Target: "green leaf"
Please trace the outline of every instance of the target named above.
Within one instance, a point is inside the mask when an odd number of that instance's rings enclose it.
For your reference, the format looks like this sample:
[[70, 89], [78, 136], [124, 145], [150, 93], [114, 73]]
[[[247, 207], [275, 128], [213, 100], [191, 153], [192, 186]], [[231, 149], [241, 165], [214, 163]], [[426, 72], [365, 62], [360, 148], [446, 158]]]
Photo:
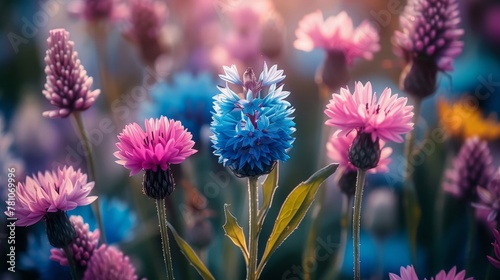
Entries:
[[324, 181], [336, 171], [338, 164], [330, 164], [313, 174], [307, 181], [303, 182], [294, 188], [285, 200], [278, 215], [272, 231], [265, 248], [258, 270], [258, 276], [262, 271], [262, 270], [270, 256], [299, 225], [313, 201], [321, 183]]
[[225, 235], [229, 237], [234, 244], [240, 248], [244, 256], [245, 262], [248, 263], [249, 253], [247, 247], [243, 230], [241, 226], [237, 223], [237, 219], [229, 212], [228, 208], [229, 204], [224, 204], [224, 208], [226, 220], [223, 226], [225, 233]]
[[215, 280], [215, 279], [205, 265], [186, 241], [180, 237], [171, 224], [167, 221], [168, 228], [170, 229], [173, 234], [175, 240], [181, 251], [185, 256], [193, 267], [197, 270], [201, 277], [205, 280]]
[[263, 195], [263, 202], [258, 214], [258, 222], [259, 232], [262, 227], [265, 218], [271, 206], [274, 195], [278, 186], [279, 173], [278, 168], [279, 170], [279, 165], [277, 162], [275, 167], [267, 177], [262, 185]]

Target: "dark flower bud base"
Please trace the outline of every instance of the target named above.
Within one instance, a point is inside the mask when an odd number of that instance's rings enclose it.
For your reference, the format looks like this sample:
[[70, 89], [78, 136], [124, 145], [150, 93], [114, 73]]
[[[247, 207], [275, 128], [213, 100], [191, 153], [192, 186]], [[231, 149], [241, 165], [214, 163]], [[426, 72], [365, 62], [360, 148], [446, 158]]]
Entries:
[[156, 199], [163, 199], [170, 195], [173, 191], [175, 186], [174, 179], [173, 175], [169, 166], [165, 171], [158, 168], [157, 171], [150, 170], [146, 170], [143, 179], [143, 190], [144, 194], [151, 198]]

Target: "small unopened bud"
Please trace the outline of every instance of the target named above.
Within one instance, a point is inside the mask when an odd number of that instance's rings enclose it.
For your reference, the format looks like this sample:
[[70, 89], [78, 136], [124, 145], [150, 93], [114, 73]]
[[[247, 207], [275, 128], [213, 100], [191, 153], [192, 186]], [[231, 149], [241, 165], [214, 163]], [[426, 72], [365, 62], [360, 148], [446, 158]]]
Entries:
[[343, 193], [349, 196], [354, 196], [356, 187], [357, 171], [355, 170], [345, 170], [339, 178], [337, 184]]
[[158, 168], [157, 171], [150, 170], [146, 170], [143, 179], [143, 192], [149, 197], [155, 199], [163, 199], [170, 195], [174, 191], [175, 184], [173, 175], [169, 166], [165, 171]]
[[260, 34], [260, 52], [265, 56], [269, 58], [275, 58], [279, 56], [283, 50], [285, 36], [284, 35], [284, 25], [283, 20], [277, 13], [273, 13], [263, 22], [262, 27]]
[[403, 70], [400, 77], [400, 87], [404, 90], [411, 96], [417, 98], [422, 99], [431, 95], [435, 92], [436, 88], [436, 81], [438, 68], [436, 64], [433, 60], [429, 59], [419, 59], [417, 58], [410, 61]]
[[322, 65], [317, 69], [315, 80], [317, 84], [327, 86], [331, 90], [336, 90], [341, 87], [346, 85], [350, 81], [350, 76], [348, 72], [347, 63], [346, 57], [344, 53], [340, 51], [329, 51]]
[[192, 223], [188, 225], [186, 232], [187, 236], [186, 237], [187, 241], [193, 246], [197, 248], [202, 249], [206, 247], [211, 243], [213, 236], [213, 231], [212, 226], [208, 219], [204, 217], [196, 217]]
[[394, 192], [386, 188], [378, 188], [371, 192], [368, 197], [364, 215], [365, 225], [376, 238], [381, 241], [385, 240], [396, 228], [398, 219], [397, 202], [396, 196]]
[[61, 248], [65, 247], [71, 243], [76, 236], [76, 232], [65, 211], [59, 211], [55, 212], [47, 212], [44, 218], [46, 227], [46, 231], [49, 242], [52, 246], [57, 248]]
[[244, 72], [243, 77], [243, 86], [245, 90], [246, 91], [250, 90], [254, 94], [258, 93], [261, 89], [261, 85], [259, 84], [255, 74], [252, 68], [250, 67]]
[[358, 132], [358, 133], [351, 146], [349, 150], [349, 161], [356, 167], [363, 170], [367, 170], [376, 167], [379, 161], [381, 153], [380, 148], [379, 141], [378, 137], [375, 141], [373, 141], [370, 133]]

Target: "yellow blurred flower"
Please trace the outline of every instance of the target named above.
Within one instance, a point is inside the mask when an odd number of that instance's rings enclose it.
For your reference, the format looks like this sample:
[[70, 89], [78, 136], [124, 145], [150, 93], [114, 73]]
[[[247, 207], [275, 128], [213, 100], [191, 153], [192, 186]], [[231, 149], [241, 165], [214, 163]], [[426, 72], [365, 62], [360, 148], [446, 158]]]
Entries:
[[438, 100], [437, 106], [439, 119], [441, 125], [449, 136], [461, 139], [466, 139], [470, 137], [476, 136], [484, 140], [495, 140], [500, 138], [500, 124], [494, 115], [485, 118], [479, 108], [475, 99], [470, 98], [466, 99], [462, 99], [454, 103], [450, 103], [443, 99]]

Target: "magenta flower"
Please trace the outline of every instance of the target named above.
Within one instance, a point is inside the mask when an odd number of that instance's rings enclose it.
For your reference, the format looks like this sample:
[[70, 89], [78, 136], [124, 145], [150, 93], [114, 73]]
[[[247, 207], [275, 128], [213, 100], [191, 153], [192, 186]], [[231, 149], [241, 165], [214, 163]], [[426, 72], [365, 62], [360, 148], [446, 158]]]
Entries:
[[120, 160], [115, 161], [119, 164], [130, 170], [130, 176], [133, 176], [142, 170], [146, 171], [143, 185], [145, 194], [153, 198], [165, 197], [173, 191], [173, 176], [170, 170], [170, 164], [180, 164], [188, 157], [197, 152], [193, 147], [195, 143], [192, 140], [192, 134], [185, 129], [179, 121], [170, 120], [162, 115], [159, 119], [145, 119], [145, 131], [136, 123], [128, 124], [118, 136], [119, 141], [116, 145], [119, 150], [113, 154]]
[[68, 3], [68, 9], [69, 13], [77, 17], [81, 17], [90, 22], [102, 20], [114, 20], [119, 19], [123, 17], [123, 10], [121, 6], [114, 0], [76, 0]]
[[440, 71], [449, 71], [453, 70], [452, 62], [461, 52], [463, 47], [463, 43], [460, 39], [464, 31], [458, 27], [460, 20], [457, 0], [410, 0], [400, 18], [400, 24], [403, 31], [396, 31], [394, 38], [397, 53], [403, 57], [407, 62], [415, 60], [429, 60], [434, 62]]
[[136, 280], [137, 276], [135, 270], [128, 257], [123, 254], [119, 249], [111, 246], [102, 245], [94, 251], [85, 271], [83, 278], [83, 280]]
[[493, 229], [493, 234], [495, 239], [493, 243], [492, 244], [494, 250], [495, 258], [490, 256], [487, 256], [487, 258], [492, 265], [499, 269], [500, 269], [500, 234], [497, 229]]
[[326, 121], [327, 125], [338, 127], [340, 131], [338, 136], [347, 134], [353, 130], [357, 130], [358, 132], [370, 134], [372, 141], [379, 139], [385, 141], [392, 141], [400, 143], [404, 140], [401, 135], [410, 132], [413, 128], [413, 123], [411, 122], [413, 115], [413, 106], [407, 105], [407, 98], [398, 98], [398, 94], [392, 96], [390, 88], [385, 88], [378, 100], [376, 94], [372, 90], [371, 82], [367, 82], [364, 86], [361, 82], [356, 82], [354, 93], [351, 93], [348, 88], [341, 88], [339, 94], [335, 93], [326, 108], [325, 113], [330, 119]]
[[412, 265], [408, 265], [410, 266], [400, 268], [400, 275], [397, 275], [393, 273], [389, 273], [390, 280], [419, 280], [417, 275]]
[[18, 219], [16, 223], [17, 226], [27, 226], [35, 224], [48, 214], [57, 212], [73, 210], [78, 206], [88, 205], [98, 198], [95, 196], [88, 196], [94, 186], [94, 182], [87, 182], [87, 175], [82, 173], [79, 169], [76, 171], [71, 167], [64, 167], [52, 172], [46, 171], [43, 175], [41, 172], [31, 177], [26, 177], [26, 183], [18, 182], [16, 201], [16, 210], [15, 215]]
[[74, 51], [74, 42], [69, 40], [69, 33], [63, 29], [54, 29], [49, 32], [49, 37], [47, 40], [48, 47], [45, 58], [46, 68], [45, 66], [46, 79], [45, 88], [41, 93], [54, 105], [59, 109], [44, 112], [42, 116], [52, 118], [63, 118], [68, 117], [73, 111], [84, 111], [94, 104], [95, 100], [100, 95], [100, 90], [91, 90], [93, 79], [87, 75], [87, 73], [81, 64], [76, 51]]
[[445, 172], [446, 179], [443, 185], [444, 190], [454, 196], [461, 199], [466, 199], [470, 201], [476, 201], [478, 194], [476, 190], [477, 186], [487, 186], [490, 181], [493, 174], [492, 161], [491, 153], [486, 142], [481, 140], [477, 136], [466, 140], [460, 149], [458, 156], [454, 160], [451, 168]]
[[[95, 229], [92, 233], [89, 229], [89, 225], [82, 220], [84, 219], [80, 216], [71, 216], [70, 221], [75, 229], [76, 233], [76, 238], [71, 242], [69, 246], [69, 250], [76, 264], [80, 267], [86, 267], [88, 263], [91, 258], [94, 251], [97, 247], [99, 241], [100, 233], [99, 229]], [[64, 266], [68, 266], [68, 260], [63, 250], [59, 249], [51, 249], [51, 254], [50, 259], [57, 262]]]
[[[356, 172], [357, 168], [349, 161], [349, 149], [357, 135], [357, 131], [354, 130], [349, 133], [344, 135], [340, 135], [340, 131], [336, 131], [329, 140], [326, 145], [328, 157], [335, 162], [339, 163], [339, 170], [346, 172], [352, 171]], [[391, 161], [390, 156], [392, 153], [392, 148], [388, 147], [384, 147], [386, 142], [380, 140], [380, 145], [381, 153], [379, 162], [375, 168], [369, 170], [368, 173], [388, 172], [388, 165]]]
[[478, 197], [478, 201], [472, 203], [473, 206], [480, 209], [484, 209], [488, 211], [487, 221], [490, 222], [494, 221], [496, 219], [498, 211], [500, 210], [500, 169], [498, 169], [493, 176], [485, 188], [482, 186], [477, 186], [476, 190]]
[[440, 271], [435, 277], [431, 277], [431, 280], [472, 280], [475, 278], [471, 277], [465, 278], [466, 271], [464, 270], [463, 270], [458, 273], [456, 273], [456, 268], [455, 266], [447, 273], [443, 270]]
[[368, 21], [364, 21], [356, 28], [354, 28], [352, 20], [345, 11], [342, 12], [336, 16], [332, 16], [324, 20], [322, 12], [320, 10], [307, 15], [299, 22], [299, 26], [295, 32], [297, 38], [294, 43], [295, 48], [304, 51], [310, 51], [316, 48], [321, 48], [328, 52], [336, 51], [344, 54], [348, 64], [351, 64], [355, 58], [363, 58], [369, 60], [373, 59], [373, 54], [380, 49], [378, 34], [375, 29]]

